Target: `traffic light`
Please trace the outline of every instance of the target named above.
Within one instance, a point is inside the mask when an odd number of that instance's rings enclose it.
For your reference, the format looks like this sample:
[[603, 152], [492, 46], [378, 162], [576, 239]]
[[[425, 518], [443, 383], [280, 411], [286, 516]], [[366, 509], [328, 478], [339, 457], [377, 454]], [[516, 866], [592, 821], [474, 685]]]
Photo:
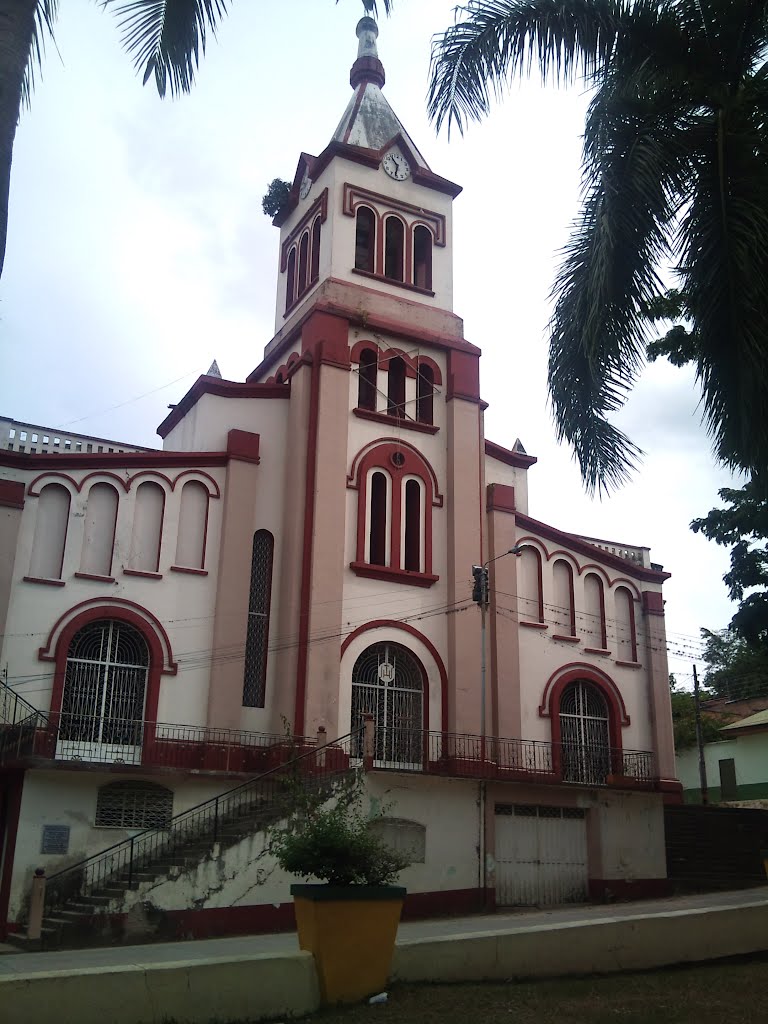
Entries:
[[473, 586], [472, 597], [473, 601], [479, 605], [483, 605], [487, 604], [488, 588], [488, 568], [483, 566], [472, 566], [472, 573], [474, 581]]

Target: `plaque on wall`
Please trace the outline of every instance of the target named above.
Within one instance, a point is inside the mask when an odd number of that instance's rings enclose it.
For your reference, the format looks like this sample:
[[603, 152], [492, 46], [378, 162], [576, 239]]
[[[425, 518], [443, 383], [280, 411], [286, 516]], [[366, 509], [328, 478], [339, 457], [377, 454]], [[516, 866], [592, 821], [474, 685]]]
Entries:
[[70, 833], [70, 827], [65, 825], [44, 825], [42, 831], [41, 854], [47, 854], [62, 855], [68, 853]]

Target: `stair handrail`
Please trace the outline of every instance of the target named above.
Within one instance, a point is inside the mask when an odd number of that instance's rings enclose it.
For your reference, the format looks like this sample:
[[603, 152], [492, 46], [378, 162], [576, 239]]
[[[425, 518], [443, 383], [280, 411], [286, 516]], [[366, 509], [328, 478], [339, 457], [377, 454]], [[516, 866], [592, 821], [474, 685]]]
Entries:
[[[129, 886], [142, 856], [137, 849], [143, 842], [156, 837], [159, 841], [153, 849], [154, 860], [173, 849], [173, 833], [179, 833], [184, 822], [196, 820], [198, 835], [205, 830], [198, 826], [213, 822], [212, 842], [217, 842], [217, 827], [227, 822], [227, 815], [243, 805], [243, 800], [236, 804], [237, 795], [255, 791], [273, 778], [288, 775], [310, 759], [321, 755], [332, 762], [335, 749], [349, 740], [351, 756], [353, 738], [359, 738], [362, 751], [363, 726], [331, 741], [313, 746], [303, 753], [224, 792], [206, 800], [173, 816], [165, 827], [149, 827], [134, 835], [48, 876], [46, 888], [46, 912], [57, 906], [85, 888], [104, 884], [127, 871]], [[93, 870], [99, 862], [109, 861], [109, 870], [98, 874]], [[348, 766], [342, 769], [324, 772], [323, 779], [347, 772]], [[184, 840], [194, 839], [194, 828], [182, 835]]]
[[[0, 679], [0, 723], [12, 726], [22, 723], [35, 715], [39, 716], [43, 721], [47, 716], [29, 702], [3, 679]], [[13, 703], [13, 717], [9, 717], [10, 713], [7, 709]], [[19, 707], [24, 712], [22, 716], [18, 716]]]

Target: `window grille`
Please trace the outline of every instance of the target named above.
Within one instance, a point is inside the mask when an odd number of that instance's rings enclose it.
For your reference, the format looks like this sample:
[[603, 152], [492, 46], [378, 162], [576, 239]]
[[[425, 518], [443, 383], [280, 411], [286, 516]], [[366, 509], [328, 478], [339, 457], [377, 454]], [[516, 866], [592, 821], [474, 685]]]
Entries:
[[77, 632], [71, 642], [67, 658], [58, 737], [64, 754], [94, 760], [134, 760], [142, 739], [144, 707], [149, 663], [149, 651], [143, 636], [131, 626], [115, 620], [102, 620], [90, 623]]
[[[383, 642], [372, 645], [361, 654], [354, 665], [352, 677], [352, 731], [362, 728], [365, 713], [374, 715], [375, 761], [381, 765], [421, 767], [424, 700], [424, 684], [420, 665], [407, 649], [398, 644]], [[362, 755], [362, 748], [356, 754]]]
[[265, 704], [269, 625], [270, 616], [274, 539], [270, 531], [260, 530], [254, 533], [246, 642], [243, 693], [243, 706], [264, 708]]
[[605, 698], [596, 687], [585, 681], [580, 680], [571, 684], [563, 691], [560, 703], [560, 719], [562, 750], [562, 771], [564, 781], [585, 783], [595, 785], [605, 783], [610, 767], [609, 715]]
[[164, 829], [168, 827], [172, 816], [173, 804], [173, 791], [154, 783], [126, 781], [107, 784], [98, 790], [95, 825], [103, 827], [130, 828], [151, 828]]

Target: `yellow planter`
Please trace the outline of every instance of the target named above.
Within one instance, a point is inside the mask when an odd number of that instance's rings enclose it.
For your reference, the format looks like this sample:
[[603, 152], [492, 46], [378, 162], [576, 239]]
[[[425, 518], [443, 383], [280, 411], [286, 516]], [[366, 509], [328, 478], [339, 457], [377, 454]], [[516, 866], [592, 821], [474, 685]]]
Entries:
[[394, 886], [331, 886], [323, 884], [298, 884], [290, 886], [294, 901], [300, 948], [312, 952], [318, 973], [322, 1002], [327, 1005], [357, 1001], [383, 990], [388, 980], [399, 921], [406, 889]]

